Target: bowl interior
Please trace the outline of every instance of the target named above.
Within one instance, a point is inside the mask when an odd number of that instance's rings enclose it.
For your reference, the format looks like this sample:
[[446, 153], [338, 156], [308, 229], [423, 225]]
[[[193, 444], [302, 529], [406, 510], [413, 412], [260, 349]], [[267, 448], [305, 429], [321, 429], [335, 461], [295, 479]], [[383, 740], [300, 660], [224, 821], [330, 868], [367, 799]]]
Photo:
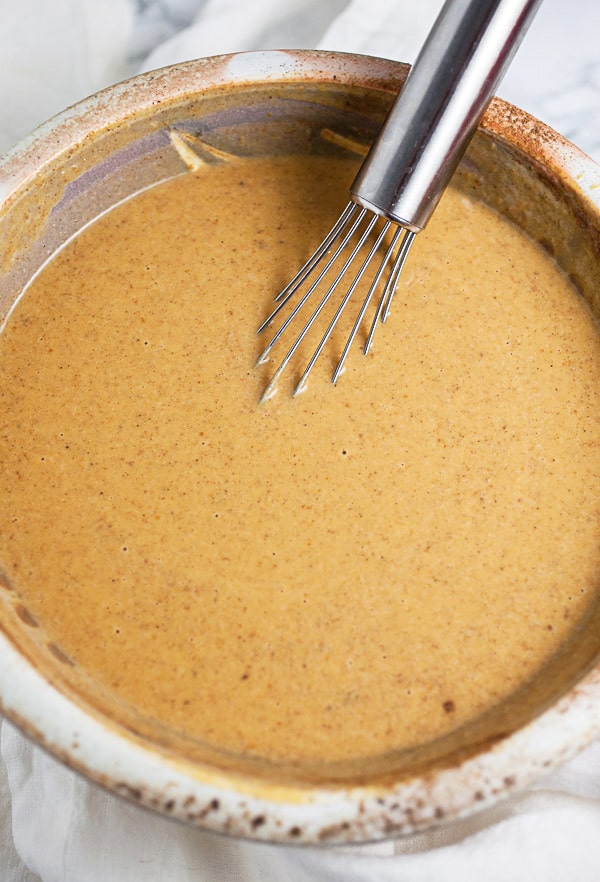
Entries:
[[[384, 75], [368, 76], [359, 63], [351, 76], [336, 77], [334, 63], [325, 70], [281, 79], [222, 81], [218, 78], [203, 87], [186, 87], [185, 69], [144, 80], [136, 108], [135, 83], [127, 86], [128, 101], [99, 102], [95, 116], [77, 109], [57, 125], [63, 142], [40, 165], [35, 159], [35, 143], [5, 164], [5, 187], [17, 182], [0, 207], [0, 237], [4, 243], [0, 282], [0, 319], [5, 319], [27, 283], [57, 249], [100, 214], [140, 190], [187, 171], [186, 149], [217, 162], [215, 150], [244, 156], [322, 152], [348, 154], [347, 142], [369, 145], [406, 73], [405, 66], [388, 66]], [[600, 650], [600, 602], [565, 646], [525, 688], [475, 722], [443, 738], [407, 752], [374, 756], [357, 764], [295, 767], [229, 755], [187, 739], [183, 732], [169, 731], [97, 689], [54, 648], [5, 578], [1, 578], [0, 624], [10, 641], [52, 684], [90, 713], [163, 755], [264, 780], [353, 785], [394, 782], [427, 769], [452, 765], [495, 744], [551, 706], [594, 666]], [[595, 312], [600, 308], [599, 211], [568, 176], [541, 156], [525, 116], [496, 101], [454, 177], [454, 185], [503, 213], [550, 252]], [[325, 128], [340, 137], [325, 139], [320, 135]], [[75, 119], [75, 136], [64, 135]], [[161, 99], [155, 103], [149, 98], [153, 88]]]

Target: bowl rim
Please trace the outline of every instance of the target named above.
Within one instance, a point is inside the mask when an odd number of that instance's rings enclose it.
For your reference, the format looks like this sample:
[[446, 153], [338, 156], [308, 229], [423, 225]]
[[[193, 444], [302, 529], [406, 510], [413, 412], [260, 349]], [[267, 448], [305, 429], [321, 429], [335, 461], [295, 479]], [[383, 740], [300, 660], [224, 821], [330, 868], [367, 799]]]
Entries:
[[[499, 740], [486, 751], [431, 774], [424, 773], [390, 786], [312, 787], [235, 779], [224, 773], [162, 755], [132, 737], [125, 737], [118, 727], [79, 708], [33, 667], [4, 633], [0, 632], [0, 710], [35, 742], [77, 772], [140, 805], [206, 829], [264, 841], [301, 844], [367, 842], [417, 832], [482, 811], [560, 765], [600, 734], [600, 663], [595, 666], [564, 697], [525, 726]], [[409, 66], [385, 59], [316, 50], [289, 50], [239, 53], [196, 60], [145, 73], [108, 88], [72, 106], [40, 126], [0, 159], [0, 208], [25, 187], [33, 186], [40, 170], [87, 139], [116, 126], [136, 114], [176, 100], [225, 86], [297, 82], [353, 84], [392, 91], [402, 84]], [[525, 112], [499, 99], [493, 99], [480, 126], [543, 165], [598, 213], [600, 209], [600, 168], [578, 148]]]

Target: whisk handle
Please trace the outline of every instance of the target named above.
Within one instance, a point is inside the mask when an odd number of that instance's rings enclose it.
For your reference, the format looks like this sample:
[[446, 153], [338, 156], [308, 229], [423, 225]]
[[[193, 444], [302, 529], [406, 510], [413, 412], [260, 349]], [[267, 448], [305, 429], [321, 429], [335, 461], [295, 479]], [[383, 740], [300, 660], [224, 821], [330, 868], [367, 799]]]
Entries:
[[414, 231], [424, 228], [465, 150], [494, 92], [542, 0], [447, 0], [444, 5], [351, 189], [354, 201]]

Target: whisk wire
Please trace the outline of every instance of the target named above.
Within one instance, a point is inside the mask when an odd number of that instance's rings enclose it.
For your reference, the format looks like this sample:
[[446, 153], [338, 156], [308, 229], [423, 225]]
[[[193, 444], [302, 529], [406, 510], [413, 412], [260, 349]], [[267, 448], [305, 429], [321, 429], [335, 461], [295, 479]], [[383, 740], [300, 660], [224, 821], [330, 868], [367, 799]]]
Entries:
[[[403, 235], [403, 239], [399, 247], [374, 315], [363, 351], [365, 355], [370, 351], [375, 331], [379, 321], [385, 322], [388, 318], [398, 281], [416, 234], [411, 231], [399, 228], [396, 232], [389, 250], [393, 251], [399, 238]], [[386, 262], [388, 258], [386, 254]]]
[[[342, 371], [349, 352], [364, 318], [366, 312], [383, 274], [396, 248], [398, 241], [403, 234], [406, 238], [410, 233], [398, 226], [368, 290], [332, 376], [332, 384], [336, 383]], [[381, 308], [382, 300], [381, 301], [372, 324], [367, 341], [363, 350], [365, 354], [369, 351]], [[393, 223], [388, 221], [383, 227], [378, 242], [382, 241]], [[384, 296], [390, 282], [392, 273], [397, 262], [393, 266], [382, 296]], [[397, 275], [394, 280], [394, 285], [397, 284]]]
[[[391, 224], [387, 222], [380, 231], [368, 254], [341, 301], [316, 349], [310, 359], [304, 372], [294, 390], [293, 395], [297, 395], [303, 390], [309, 375], [314, 365], [331, 335], [353, 293], [363, 276], [373, 257], [380, 247]], [[376, 282], [371, 287], [348, 340], [334, 374], [335, 378], [340, 373], [348, 351], [360, 324], [361, 317], [366, 309]], [[384, 259], [386, 262], [389, 258], [390, 248]], [[381, 265], [378, 277], [383, 270], [384, 264]], [[336, 381], [332, 377], [332, 382]]]
[[[257, 364], [265, 363], [271, 350], [321, 282], [353, 236], [367, 213], [367, 209], [361, 209], [353, 203], [348, 203], [353, 211], [344, 211], [324, 241], [329, 240], [329, 248], [324, 249], [321, 244], [297, 275], [303, 277], [297, 283], [287, 286], [275, 299], [280, 302], [258, 329], [258, 334], [273, 322], [275, 318], [311, 273], [327, 255], [329, 249], [333, 247], [337, 239], [343, 236], [342, 240], [306, 292], [258, 358]], [[338, 223], [344, 217], [344, 225]], [[349, 224], [349, 228], [344, 235], [344, 230]], [[353, 223], [353, 215], [358, 215]], [[311, 266], [305, 273], [304, 268]], [[318, 258], [314, 259], [318, 253]]]
[[360, 210], [358, 205], [350, 200], [324, 239], [297, 273], [286, 286], [277, 296], [274, 300], [279, 301], [288, 296], [288, 292], [294, 293], [303, 283], [317, 265], [330, 249], [338, 237], [342, 235], [352, 217]]
[[[397, 283], [415, 234], [389, 220], [382, 223], [376, 235], [375, 230], [381, 217], [351, 201], [347, 205], [323, 241], [285, 288], [275, 298], [277, 305], [258, 329], [259, 333], [268, 327], [306, 282], [308, 287], [271, 339], [257, 360], [257, 364], [266, 363], [273, 348], [333, 268], [337, 268], [338, 260], [343, 259], [342, 266], [303, 326], [272, 376], [261, 397], [261, 402], [273, 397], [280, 377], [322, 311], [347, 275], [351, 275], [350, 270], [359, 253], [374, 235], [368, 252], [346, 290], [293, 392], [294, 397], [303, 391], [309, 375], [358, 285], [392, 228], [394, 233], [373, 278], [332, 376], [332, 383], [336, 383], [343, 369], [349, 350], [362, 324], [366, 312], [386, 270], [393, 259], [363, 350], [366, 355], [371, 347], [377, 323], [387, 318]], [[310, 276], [316, 272], [316, 278], [310, 283]], [[349, 254], [343, 257], [347, 249]]]
[[[318, 282], [322, 278], [333, 261], [339, 254], [354, 232], [366, 213], [365, 209], [361, 209], [357, 204], [350, 201], [324, 239], [297, 273], [275, 298], [277, 306], [256, 330], [259, 334], [268, 327], [332, 248], [338, 238], [342, 236], [347, 227], [352, 221], [354, 215], [359, 214], [358, 218], [344, 238], [342, 245], [337, 249], [332, 259], [329, 260], [324, 270], [319, 274]], [[264, 357], [264, 352], [258, 360], [259, 364]]]
[[[377, 216], [373, 215], [346, 259], [342, 267], [298, 335], [269, 382], [261, 397], [261, 401], [267, 400], [274, 394], [278, 380], [301, 343], [353, 262], [356, 256], [366, 242], [378, 220]], [[361, 209], [356, 220], [318, 277], [290, 314], [278, 332], [264, 351], [259, 361], [264, 361], [273, 345], [289, 324], [297, 315], [316, 288], [323, 277], [343, 250], [358, 228], [361, 221], [367, 213], [367, 209]]]
[[394, 262], [390, 278], [384, 292], [385, 305], [382, 314], [381, 321], [385, 322], [389, 315], [393, 298], [396, 291], [398, 280], [402, 272], [411, 247], [415, 239], [416, 233], [408, 230], [405, 233], [404, 240]]

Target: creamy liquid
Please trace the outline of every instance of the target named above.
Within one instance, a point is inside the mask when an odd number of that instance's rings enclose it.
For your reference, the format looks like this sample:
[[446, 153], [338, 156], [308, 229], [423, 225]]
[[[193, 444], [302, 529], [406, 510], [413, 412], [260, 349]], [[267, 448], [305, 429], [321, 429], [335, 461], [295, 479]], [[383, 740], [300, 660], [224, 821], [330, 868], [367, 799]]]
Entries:
[[544, 664], [584, 616], [597, 589], [600, 560], [598, 497], [600, 466], [600, 348], [597, 330], [587, 309], [546, 254], [486, 208], [450, 190], [409, 257], [387, 326], [378, 329], [373, 354], [365, 359], [356, 347], [336, 388], [327, 381], [345, 335], [338, 333], [302, 396], [291, 400], [286, 383], [275, 398], [259, 406], [259, 395], [282, 350], [264, 370], [253, 367], [262, 344], [254, 330], [271, 309], [272, 298], [314, 247], [344, 203], [354, 167], [330, 158], [235, 161], [181, 176], [120, 205], [70, 242], [35, 279], [0, 335], [1, 457], [0, 563], [32, 616], [76, 667], [150, 717], [225, 750], [294, 761], [341, 760], [416, 745], [458, 727], [513, 692]]

